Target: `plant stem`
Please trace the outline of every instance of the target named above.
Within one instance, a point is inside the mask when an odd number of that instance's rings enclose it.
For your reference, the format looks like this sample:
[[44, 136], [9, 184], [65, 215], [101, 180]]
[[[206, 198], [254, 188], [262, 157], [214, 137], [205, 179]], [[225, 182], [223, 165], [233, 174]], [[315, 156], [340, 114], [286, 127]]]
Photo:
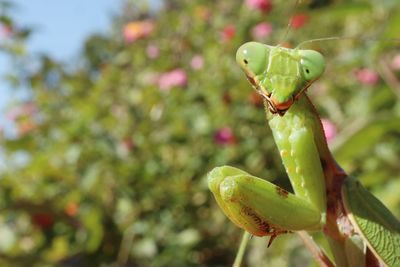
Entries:
[[244, 231], [240, 245], [239, 249], [236, 256], [235, 260], [233, 264], [233, 267], [240, 267], [243, 259], [243, 257], [245, 253], [246, 247], [251, 237], [251, 235], [249, 232], [245, 231]]
[[311, 253], [313, 257], [316, 261], [321, 267], [333, 267], [335, 266], [330, 260], [327, 256], [312, 239], [309, 234], [305, 231], [298, 231], [297, 233], [304, 243], [307, 248]]

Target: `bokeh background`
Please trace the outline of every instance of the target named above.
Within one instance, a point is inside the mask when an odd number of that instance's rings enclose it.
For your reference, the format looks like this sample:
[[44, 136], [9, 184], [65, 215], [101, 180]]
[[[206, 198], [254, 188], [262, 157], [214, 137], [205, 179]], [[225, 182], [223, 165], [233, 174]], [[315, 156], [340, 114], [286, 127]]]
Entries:
[[[356, 176], [399, 217], [400, 213], [400, 5], [397, 0], [305, 0], [300, 2], [281, 0], [192, 1], [188, 0], [162, 0], [158, 1], [130, 0], [115, 2], [110, 13], [109, 31], [90, 35], [76, 45], [82, 52], [69, 60], [59, 60], [56, 51], [45, 53], [29, 51], [28, 43], [41, 33], [35, 27], [18, 19], [13, 1], [0, 0], [1, 54], [8, 59], [1, 82], [0, 98], [7, 97], [6, 87], [20, 97], [8, 102], [1, 112], [0, 153], [0, 266], [229, 266], [233, 261], [242, 233], [220, 211], [207, 188], [206, 173], [214, 167], [227, 164], [238, 167], [290, 189], [288, 182], [265, 119], [261, 100], [253, 91], [235, 63], [235, 51], [242, 43], [251, 40], [294, 48], [303, 41], [334, 36], [354, 38], [307, 43], [304, 47], [318, 50], [326, 56], [327, 69], [323, 77], [310, 88], [309, 92], [322, 118], [329, 144], [340, 164], [352, 175]], [[253, 238], [245, 258], [245, 266], [316, 266], [296, 235], [279, 236], [267, 250], [267, 238]], [[46, 5], [37, 1], [39, 8], [46, 10]], [[97, 8], [95, 3], [81, 8]]]

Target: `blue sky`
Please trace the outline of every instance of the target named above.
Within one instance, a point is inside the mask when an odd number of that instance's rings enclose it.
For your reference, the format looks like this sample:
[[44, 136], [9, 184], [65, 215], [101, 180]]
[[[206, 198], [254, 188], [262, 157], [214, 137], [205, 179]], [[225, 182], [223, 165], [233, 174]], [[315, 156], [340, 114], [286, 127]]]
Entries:
[[[51, 0], [14, 0], [16, 7], [12, 14], [18, 25], [26, 25], [35, 29], [34, 33], [28, 44], [28, 50], [34, 52], [43, 52], [59, 60], [70, 62], [77, 59], [82, 43], [88, 35], [95, 32], [106, 33], [110, 30], [110, 26], [112, 15], [117, 13], [121, 6], [121, 0], [65, 0], [61, 1]], [[17, 95], [9, 88], [5, 82], [0, 80], [0, 127], [4, 117], [4, 108], [9, 101]], [[0, 54], [0, 75], [4, 75], [5, 70], [7, 69], [7, 60]]]
[[53, 57], [66, 60], [71, 56], [76, 55], [83, 41], [90, 33], [97, 32], [108, 32], [112, 14], [116, 13], [121, 5], [121, 1], [115, 0], [65, 0], [61, 1], [49, 0], [14, 0], [17, 6], [15, 18], [20, 24], [32, 26], [37, 29], [29, 44], [30, 50], [47, 52]]

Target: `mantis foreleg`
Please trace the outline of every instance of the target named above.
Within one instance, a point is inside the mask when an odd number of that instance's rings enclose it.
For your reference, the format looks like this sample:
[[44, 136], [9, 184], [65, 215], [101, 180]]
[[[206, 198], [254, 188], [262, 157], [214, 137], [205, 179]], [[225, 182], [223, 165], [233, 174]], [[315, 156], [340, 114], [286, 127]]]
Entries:
[[226, 166], [216, 168], [209, 173], [208, 178], [210, 190], [212, 191], [219, 205], [228, 217], [236, 224], [240, 227], [257, 236], [273, 236], [290, 231], [307, 230], [317, 230], [321, 228], [321, 215], [317, 208], [308, 202], [303, 198], [289, 192], [265, 180], [258, 178], [233, 167]]

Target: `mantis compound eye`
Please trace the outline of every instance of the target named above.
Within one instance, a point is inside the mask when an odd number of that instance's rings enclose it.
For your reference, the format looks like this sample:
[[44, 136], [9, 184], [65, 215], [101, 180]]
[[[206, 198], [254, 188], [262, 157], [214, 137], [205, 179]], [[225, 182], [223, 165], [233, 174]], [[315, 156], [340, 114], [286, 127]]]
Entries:
[[249, 42], [244, 44], [237, 50], [236, 57], [236, 61], [247, 74], [252, 76], [261, 74], [264, 70], [266, 65], [267, 55], [267, 50], [265, 45], [260, 43], [254, 42]]
[[306, 80], [308, 81], [312, 81], [320, 77], [324, 71], [325, 69], [325, 62], [324, 58], [320, 53], [313, 50], [300, 50], [299, 53], [301, 55], [301, 59], [300, 63], [303, 71], [303, 75]]

